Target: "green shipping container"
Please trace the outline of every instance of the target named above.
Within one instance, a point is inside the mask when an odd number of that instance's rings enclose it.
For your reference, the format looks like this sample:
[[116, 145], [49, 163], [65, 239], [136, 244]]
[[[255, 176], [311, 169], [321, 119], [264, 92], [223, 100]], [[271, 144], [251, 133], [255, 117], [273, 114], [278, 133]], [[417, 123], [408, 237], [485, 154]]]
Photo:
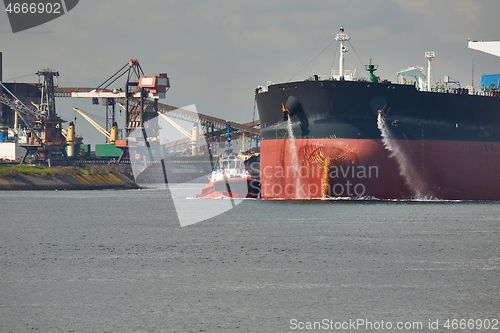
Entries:
[[121, 149], [117, 148], [114, 144], [96, 144], [95, 149], [95, 156], [98, 157], [119, 157], [121, 153]]

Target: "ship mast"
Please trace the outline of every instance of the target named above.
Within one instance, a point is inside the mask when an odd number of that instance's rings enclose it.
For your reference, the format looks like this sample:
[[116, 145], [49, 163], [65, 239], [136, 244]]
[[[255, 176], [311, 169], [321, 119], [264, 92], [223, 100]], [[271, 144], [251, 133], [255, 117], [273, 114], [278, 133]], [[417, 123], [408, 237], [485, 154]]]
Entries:
[[433, 52], [425, 52], [425, 57], [426, 57], [428, 61], [427, 76], [427, 91], [431, 91], [431, 83], [432, 65], [432, 60], [435, 56], [435, 53]]
[[344, 30], [343, 26], [341, 26], [338, 34], [336, 35], [335, 40], [339, 41], [340, 43], [340, 51], [339, 66], [339, 70], [340, 80], [344, 80], [344, 53], [348, 51], [348, 47], [344, 46], [344, 42], [349, 40], [350, 38], [346, 33], [345, 35]]

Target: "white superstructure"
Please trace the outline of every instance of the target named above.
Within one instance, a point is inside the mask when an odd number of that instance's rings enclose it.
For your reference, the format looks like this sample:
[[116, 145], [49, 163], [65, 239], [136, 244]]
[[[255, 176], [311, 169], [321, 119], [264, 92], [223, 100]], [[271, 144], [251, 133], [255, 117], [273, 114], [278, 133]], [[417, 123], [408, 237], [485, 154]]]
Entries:
[[8, 136], [6, 141], [0, 143], [0, 161], [11, 161], [20, 162], [27, 151], [19, 145], [25, 144], [27, 139], [27, 134], [25, 130], [21, 130], [15, 131], [12, 129], [8, 129]]

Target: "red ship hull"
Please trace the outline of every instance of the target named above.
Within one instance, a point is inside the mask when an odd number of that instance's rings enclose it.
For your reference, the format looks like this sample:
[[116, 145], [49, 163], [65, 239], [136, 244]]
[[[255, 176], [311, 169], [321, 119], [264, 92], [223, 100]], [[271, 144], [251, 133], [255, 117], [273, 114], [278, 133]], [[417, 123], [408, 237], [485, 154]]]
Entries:
[[[311, 138], [294, 140], [297, 149], [291, 150], [289, 140], [282, 139], [261, 141], [261, 197], [267, 199], [315, 199], [333, 197], [372, 197], [382, 199], [424, 199], [465, 200], [500, 200], [500, 192], [497, 187], [500, 182], [500, 143], [496, 142], [415, 140], [395, 140], [391, 141], [392, 151], [388, 150], [381, 139], [328, 139]], [[292, 155], [296, 151], [296, 158]]]

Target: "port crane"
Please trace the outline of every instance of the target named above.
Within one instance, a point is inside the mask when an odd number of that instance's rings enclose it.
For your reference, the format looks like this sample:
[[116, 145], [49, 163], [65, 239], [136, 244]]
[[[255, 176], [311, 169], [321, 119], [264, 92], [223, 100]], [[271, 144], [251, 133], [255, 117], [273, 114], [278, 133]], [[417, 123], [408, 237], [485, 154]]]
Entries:
[[[172, 106], [167, 104], [159, 103], [159, 99], [164, 97], [171, 85], [168, 76], [165, 72], [158, 75], [145, 75], [137, 59], [132, 59], [109, 78], [96, 88], [57, 88], [56, 96], [61, 97], [84, 98], [90, 98], [95, 106], [100, 103], [106, 107], [106, 122], [105, 131], [110, 132], [112, 127], [115, 123], [116, 105], [124, 105], [125, 117], [124, 135], [114, 141], [114, 146], [121, 150], [117, 163], [127, 159], [132, 155], [137, 159], [137, 145], [145, 144], [152, 147], [152, 151], [161, 151], [159, 136], [160, 130], [158, 123], [159, 113], [168, 114], [169, 118], [174, 118], [190, 122], [205, 129], [204, 138], [209, 152], [213, 151], [211, 144], [218, 141], [216, 137], [225, 135], [227, 122], [226, 120]], [[241, 124], [234, 122], [230, 122], [235, 137], [247, 135], [251, 137], [260, 135], [260, 130], [254, 127], [259, 125], [259, 121], [248, 124]], [[172, 145], [185, 144], [190, 145], [192, 154], [197, 154], [198, 145], [192, 143], [200, 141], [189, 138], [166, 144], [164, 148]], [[123, 77], [127, 78], [123, 88], [115, 88], [117, 80]], [[146, 135], [146, 123], [149, 139], [144, 141]]]
[[0, 103], [9, 106], [12, 110], [16, 112], [17, 116], [21, 119], [28, 129], [29, 129], [33, 136], [41, 146], [45, 146], [44, 142], [40, 138], [34, 130], [30, 122], [23, 116], [27, 116], [35, 119], [40, 116], [34, 112], [25, 105], [0, 82], [0, 85], [13, 97], [9, 98], [7, 95], [3, 94], [0, 95]]
[[[63, 120], [56, 114], [55, 95], [55, 89], [57, 85], [58, 72], [47, 68], [36, 73], [39, 77], [39, 81], [38, 85], [41, 92], [41, 100], [39, 104], [35, 104], [38, 112], [34, 112], [25, 105], [1, 83], [3, 89], [11, 95], [11, 98], [5, 95], [1, 96], [0, 102], [7, 105], [16, 112], [29, 130], [27, 142], [21, 145], [26, 151], [21, 163], [45, 161], [50, 166], [61, 164], [71, 165], [66, 152], [66, 140], [62, 133], [62, 126]], [[24, 116], [31, 118], [31, 122], [27, 120]]]
[[[57, 88], [56, 97], [92, 98], [92, 104], [97, 105], [102, 99], [102, 104], [106, 106], [106, 130], [109, 131], [115, 121], [115, 106], [118, 102], [125, 106], [126, 114], [126, 135], [130, 134], [135, 128], [142, 127], [144, 122], [157, 116], [157, 111], [167, 114], [171, 117], [199, 124], [207, 128], [206, 134], [211, 130], [226, 130], [226, 120], [199, 113], [194, 112], [159, 102], [158, 100], [163, 98], [170, 87], [170, 81], [166, 72], [155, 76], [145, 75], [137, 59], [132, 59], [97, 88]], [[251, 136], [260, 135], [260, 130], [254, 127], [260, 125], [259, 121], [255, 121], [250, 125], [231, 122], [231, 126], [235, 132], [243, 132]], [[112, 89], [109, 87], [125, 74], [127, 78], [125, 88]]]
[[113, 144], [117, 140], [118, 132], [118, 127], [116, 121], [111, 128], [111, 131], [108, 131], [101, 126], [83, 111], [79, 108], [73, 107], [73, 109], [77, 112], [86, 120], [92, 125], [102, 134], [106, 137], [109, 142], [109, 143]]
[[[151, 100], [153, 105], [156, 105], [159, 98], [164, 98], [167, 91], [170, 87], [169, 79], [167, 73], [161, 73], [157, 75], [146, 75], [142, 69], [137, 59], [131, 59], [110, 77], [96, 88], [91, 89], [83, 88], [66, 88], [62, 90], [58, 90], [58, 96], [62, 97], [83, 98], [91, 98], [94, 105], [99, 104], [99, 99], [106, 108], [106, 128], [101, 131], [100, 126], [82, 112], [76, 110], [87, 120], [102, 133], [106, 136], [108, 143], [113, 143], [118, 148], [122, 150], [119, 160], [119, 162], [128, 155], [128, 140], [117, 140], [118, 135], [115, 116], [115, 107], [118, 101], [122, 102], [125, 106], [125, 135], [128, 137], [133, 134], [135, 129], [144, 129], [144, 123], [156, 117], [156, 113], [152, 107], [148, 107], [145, 102]], [[126, 81], [124, 88], [110, 89], [111, 85], [125, 75]]]
[[[126, 136], [130, 135], [134, 129], [143, 127], [143, 123], [156, 116], [156, 113], [145, 107], [145, 101], [151, 99], [156, 104], [159, 98], [165, 98], [165, 93], [171, 87], [167, 73], [161, 73], [157, 75], [145, 75], [137, 59], [131, 59], [131, 60], [95, 89], [84, 91], [80, 88], [75, 91], [69, 91], [69, 97], [76, 98], [91, 98], [93, 104], [99, 104], [99, 98], [106, 107], [106, 131], [110, 131], [113, 126], [116, 122], [115, 115], [115, 105], [120, 100], [125, 106], [125, 122]], [[126, 76], [126, 81], [124, 89], [109, 89], [110, 86], [123, 76]], [[131, 99], [139, 102], [131, 103]]]
[[[207, 139], [216, 135], [215, 131], [220, 132], [224, 131], [226, 127], [226, 120], [174, 107], [163, 103], [159, 103], [159, 99], [164, 97], [171, 85], [168, 76], [165, 72], [158, 75], [145, 75], [137, 59], [132, 59], [109, 78], [96, 88], [59, 88], [56, 95], [60, 97], [85, 98], [91, 98], [94, 105], [98, 105], [100, 99], [102, 105], [106, 106], [106, 124], [105, 131], [110, 132], [112, 127], [115, 122], [116, 104], [120, 105], [125, 111], [125, 135], [127, 139], [133, 132], [135, 136], [142, 131], [133, 131], [137, 129], [144, 129], [144, 124], [148, 122], [149, 129], [158, 132], [159, 128], [157, 121], [158, 113], [167, 114], [172, 118], [176, 118], [206, 127], [205, 134]], [[259, 130], [246, 124], [230, 123], [235, 131], [252, 136], [259, 135]], [[125, 157], [129, 144], [129, 140], [117, 139], [114, 145], [123, 151], [120, 161]], [[120, 77], [126, 77], [126, 82], [124, 88], [112, 89], [111, 87]]]

